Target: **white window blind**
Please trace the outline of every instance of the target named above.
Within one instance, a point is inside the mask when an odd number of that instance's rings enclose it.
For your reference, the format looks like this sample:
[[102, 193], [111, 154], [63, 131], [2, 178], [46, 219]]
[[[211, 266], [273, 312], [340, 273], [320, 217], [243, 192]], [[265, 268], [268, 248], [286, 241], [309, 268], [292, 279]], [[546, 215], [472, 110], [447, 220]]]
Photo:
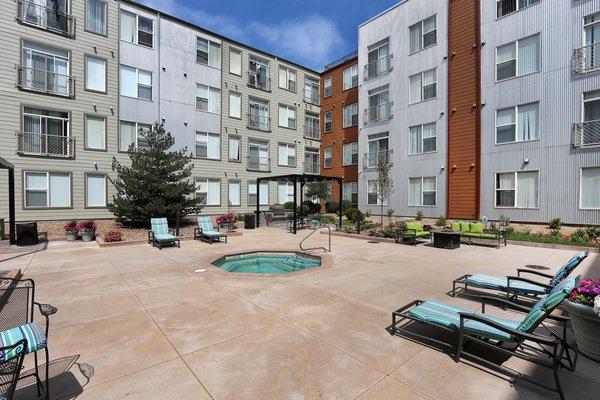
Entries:
[[106, 176], [98, 174], [86, 174], [86, 206], [91, 207], [106, 207]]
[[233, 92], [229, 92], [229, 116], [235, 118], [241, 118], [241, 107], [242, 95], [241, 93]]
[[230, 69], [230, 73], [238, 75], [241, 75], [242, 56], [240, 51], [236, 49], [230, 49], [229, 53], [230, 55], [230, 62], [229, 67]]
[[228, 182], [228, 200], [230, 205], [235, 206], [240, 206], [241, 204], [241, 182], [238, 180], [233, 180]]
[[85, 119], [86, 126], [85, 127], [85, 147], [91, 149], [106, 150], [106, 145], [105, 141], [106, 135], [105, 130], [106, 122], [104, 117], [86, 116]]
[[85, 82], [85, 89], [103, 92], [107, 91], [106, 90], [106, 60], [96, 58], [88, 56], [86, 56], [86, 69], [85, 73], [86, 77]]
[[240, 161], [241, 159], [240, 138], [238, 137], [229, 137], [228, 144], [229, 142], [229, 160], [232, 161]]
[[86, 5], [85, 9], [86, 13], [85, 20], [85, 24], [86, 30], [100, 34], [105, 35], [106, 33], [106, 2], [99, 0], [86, 0]]
[[120, 39], [131, 43], [135, 43], [136, 39], [137, 23], [136, 15], [132, 13], [127, 11], [121, 10], [120, 21]]
[[120, 83], [119, 81], [121, 95], [126, 96], [133, 97], [137, 97], [137, 82], [136, 69], [131, 67], [125, 66], [121, 66], [120, 69]]
[[293, 183], [289, 182], [280, 182], [278, 185], [278, 204], [284, 204], [287, 202], [291, 202], [294, 200], [293, 191]]
[[538, 205], [538, 174], [537, 170], [532, 172], [517, 172], [517, 202], [516, 206], [519, 208], [536, 208]]
[[580, 184], [581, 186], [580, 193], [581, 191], [580, 207], [584, 209], [600, 209], [600, 167], [593, 167], [589, 168], [581, 168], [581, 180]]

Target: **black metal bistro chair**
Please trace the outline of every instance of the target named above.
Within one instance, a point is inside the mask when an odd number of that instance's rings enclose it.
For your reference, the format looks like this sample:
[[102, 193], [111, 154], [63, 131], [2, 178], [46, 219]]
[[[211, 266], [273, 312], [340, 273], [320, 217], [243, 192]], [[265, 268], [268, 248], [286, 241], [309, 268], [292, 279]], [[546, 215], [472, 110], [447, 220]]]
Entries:
[[27, 339], [23, 339], [9, 346], [0, 347], [0, 399], [5, 400], [12, 400], [15, 390], [20, 371], [22, 367], [23, 361], [26, 353], [27, 343]]
[[[57, 308], [47, 304], [42, 304], [35, 301], [35, 285], [32, 279], [16, 279], [6, 278], [2, 280], [3, 286], [0, 290], [0, 341], [2, 346], [8, 346], [14, 343], [6, 343], [11, 339], [15, 341], [22, 339], [27, 339], [24, 354], [33, 353], [35, 365], [33, 372], [18, 376], [18, 380], [34, 376], [39, 397], [49, 399], [49, 355], [47, 341], [49, 326], [49, 316], [57, 313]], [[45, 372], [43, 382], [40, 373], [40, 366], [38, 352], [43, 350], [45, 354]], [[45, 319], [45, 327], [41, 327], [34, 320], [34, 313], [36, 308]]]

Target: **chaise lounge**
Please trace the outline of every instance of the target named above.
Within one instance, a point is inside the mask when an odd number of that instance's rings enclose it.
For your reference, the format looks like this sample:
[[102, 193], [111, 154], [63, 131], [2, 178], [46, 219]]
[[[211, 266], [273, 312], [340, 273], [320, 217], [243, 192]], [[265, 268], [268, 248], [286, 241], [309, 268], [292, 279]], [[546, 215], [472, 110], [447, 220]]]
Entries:
[[194, 231], [194, 238], [203, 241], [205, 241], [211, 244], [215, 242], [221, 242], [221, 239], [224, 239], [224, 242], [227, 243], [227, 236], [219, 232], [218, 228], [214, 228], [213, 223], [211, 217], [207, 216], [198, 216], [197, 219], [197, 227]]
[[180, 248], [180, 239], [175, 235], [175, 231], [173, 229], [169, 229], [167, 219], [165, 218], [151, 218], [151, 228], [148, 234], [148, 243], [160, 249], [165, 245], [175, 245]]

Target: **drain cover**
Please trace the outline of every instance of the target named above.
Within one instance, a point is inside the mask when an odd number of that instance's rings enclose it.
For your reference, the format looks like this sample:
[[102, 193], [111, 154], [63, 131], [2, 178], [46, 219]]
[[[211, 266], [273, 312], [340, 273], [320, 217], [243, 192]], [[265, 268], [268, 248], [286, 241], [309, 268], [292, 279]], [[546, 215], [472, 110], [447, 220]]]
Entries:
[[550, 270], [550, 268], [548, 267], [543, 266], [539, 265], [525, 265], [526, 268], [537, 270]]

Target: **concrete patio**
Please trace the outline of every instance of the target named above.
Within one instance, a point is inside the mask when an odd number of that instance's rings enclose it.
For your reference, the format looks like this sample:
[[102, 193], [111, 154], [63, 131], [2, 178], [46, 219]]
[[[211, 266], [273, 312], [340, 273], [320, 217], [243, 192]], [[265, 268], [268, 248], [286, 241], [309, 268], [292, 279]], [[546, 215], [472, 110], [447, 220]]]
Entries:
[[[58, 306], [59, 312], [52, 317], [49, 344], [51, 359], [55, 361], [52, 383], [53, 399], [209, 399], [222, 400], [245, 399], [358, 399], [362, 400], [409, 399], [559, 399], [555, 393], [490, 372], [468, 362], [456, 363], [446, 354], [387, 332], [392, 310], [415, 299], [436, 299], [480, 309], [477, 303], [447, 296], [452, 279], [466, 273], [480, 272], [505, 275], [526, 264], [544, 264], [554, 270], [575, 252], [522, 246], [496, 248], [465, 246], [451, 252], [421, 245], [416, 247], [333, 237], [332, 267], [292, 277], [246, 277], [238, 275], [195, 271], [206, 260], [222, 254], [253, 249], [295, 250], [305, 233], [296, 236], [271, 228], [262, 228], [231, 239], [228, 245], [184, 241], [181, 248], [168, 248], [161, 251], [146, 245], [100, 248], [93, 244], [53, 242], [35, 252], [7, 252], [0, 256], [0, 269], [22, 268], [25, 276], [36, 281], [36, 300]], [[600, 365], [581, 357], [576, 372], [560, 371], [567, 399], [590, 400], [600, 398]], [[522, 372], [535, 375], [552, 385], [551, 374], [525, 363], [510, 359], [507, 364]], [[577, 271], [585, 276], [600, 277], [600, 257], [593, 253]], [[29, 398], [30, 392], [26, 388], [16, 392], [19, 399]], [[317, 234], [312, 244], [325, 243], [326, 237]]]

